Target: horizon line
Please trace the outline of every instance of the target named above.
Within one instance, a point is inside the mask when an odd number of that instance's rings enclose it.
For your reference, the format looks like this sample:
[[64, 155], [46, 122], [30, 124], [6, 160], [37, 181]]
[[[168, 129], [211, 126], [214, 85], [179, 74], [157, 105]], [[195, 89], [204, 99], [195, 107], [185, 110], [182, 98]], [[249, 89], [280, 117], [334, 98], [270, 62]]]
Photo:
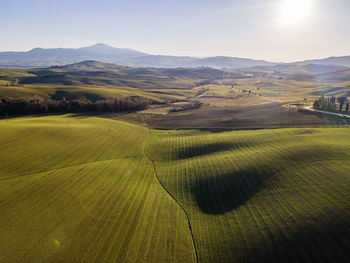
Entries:
[[232, 58], [249, 59], [259, 61], [264, 61], [272, 63], [281, 64], [285, 64], [301, 62], [309, 61], [314, 60], [319, 60], [333, 58], [337, 58], [350, 56], [349, 54], [339, 55], [332, 55], [321, 57], [317, 57], [293, 60], [288, 60], [275, 61], [267, 59], [261, 58], [254, 58], [242, 56], [222, 55], [204, 56], [182, 55], [159, 54], [154, 54], [143, 51], [136, 49], [125, 47], [118, 47], [100, 42], [94, 44], [86, 45], [78, 47], [42, 47], [38, 46], [24, 50], [0, 50], [0, 53], [7, 53], [14, 52], [12, 53], [23, 52], [29, 52], [36, 49], [42, 49], [46, 50], [51, 49], [72, 49], [76, 50], [84, 48], [102, 45], [113, 48], [120, 49], [126, 49], [138, 52], [144, 53], [145, 55], [158, 56], [184, 57], [201, 58], [208, 58], [221, 57]]

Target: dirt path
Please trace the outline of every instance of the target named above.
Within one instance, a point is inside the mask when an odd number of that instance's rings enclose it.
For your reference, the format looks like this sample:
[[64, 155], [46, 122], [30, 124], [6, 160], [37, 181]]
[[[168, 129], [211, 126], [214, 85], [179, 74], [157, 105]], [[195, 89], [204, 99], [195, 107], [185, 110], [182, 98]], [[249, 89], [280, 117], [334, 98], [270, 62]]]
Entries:
[[338, 113], [329, 112], [325, 111], [312, 109], [311, 106], [307, 106], [302, 109], [304, 109], [312, 112], [316, 112], [325, 114], [332, 115], [345, 118], [349, 118], [350, 120], [350, 115], [349, 115]]

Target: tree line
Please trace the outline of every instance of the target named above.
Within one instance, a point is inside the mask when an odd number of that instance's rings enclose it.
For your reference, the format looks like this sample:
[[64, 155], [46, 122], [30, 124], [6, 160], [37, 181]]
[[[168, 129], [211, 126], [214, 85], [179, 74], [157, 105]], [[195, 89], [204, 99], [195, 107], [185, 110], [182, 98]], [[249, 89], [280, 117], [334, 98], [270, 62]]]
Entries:
[[337, 101], [339, 105], [339, 111], [343, 111], [344, 105], [345, 107], [345, 111], [348, 112], [349, 112], [350, 103], [347, 97], [343, 96], [339, 97], [331, 96], [333, 97], [326, 97], [322, 96], [314, 102], [313, 107], [314, 109], [319, 110], [334, 112], [337, 111], [337, 103], [336, 105]]
[[6, 115], [11, 114], [15, 115], [28, 114], [60, 113], [72, 113], [95, 112], [118, 112], [142, 110], [147, 108], [153, 102], [150, 100], [142, 97], [138, 97], [129, 97], [108, 99], [98, 100], [94, 102], [87, 100], [82, 100], [76, 99], [72, 100], [68, 100], [64, 98], [60, 100], [44, 99], [32, 99], [14, 98], [6, 97], [0, 98], [0, 115]]
[[173, 107], [169, 112], [173, 112], [186, 111], [188, 110], [200, 108], [202, 105], [202, 103], [198, 101], [193, 101], [191, 102], [190, 102], [186, 104], [181, 105]]

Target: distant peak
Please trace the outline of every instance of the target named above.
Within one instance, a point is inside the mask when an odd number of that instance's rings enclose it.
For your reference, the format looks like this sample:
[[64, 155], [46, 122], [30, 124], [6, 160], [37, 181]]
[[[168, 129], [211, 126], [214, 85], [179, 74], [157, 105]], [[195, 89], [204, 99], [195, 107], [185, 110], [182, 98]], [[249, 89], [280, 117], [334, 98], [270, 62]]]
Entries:
[[129, 56], [137, 56], [144, 55], [145, 53], [134, 50], [127, 48], [118, 48], [102, 43], [98, 43], [91, 46], [81, 48], [78, 50], [85, 51], [92, 53], [96, 53], [104, 55], [116, 54], [120, 54], [123, 53], [128, 55]]
[[44, 50], [45, 49], [41, 48], [37, 47], [38, 48], [34, 48], [29, 51], [30, 52], [32, 52]]
[[89, 47], [112, 47], [112, 46], [102, 43], [98, 43], [96, 44], [95, 44]]
[[84, 47], [82, 48], [84, 49], [114, 49], [116, 48], [109, 45], [102, 43], [98, 43], [90, 46]]

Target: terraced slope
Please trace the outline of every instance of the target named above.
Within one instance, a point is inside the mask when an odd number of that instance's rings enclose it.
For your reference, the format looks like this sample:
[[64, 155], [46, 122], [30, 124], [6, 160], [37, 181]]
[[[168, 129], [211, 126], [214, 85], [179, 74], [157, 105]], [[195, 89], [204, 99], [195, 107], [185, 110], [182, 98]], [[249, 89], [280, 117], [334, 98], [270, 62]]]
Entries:
[[147, 137], [146, 128], [121, 122], [96, 118], [73, 118], [66, 116], [55, 116], [51, 117], [21, 118], [0, 121], [0, 263], [25, 262], [195, 262], [194, 248], [185, 214], [163, 189], [154, 176], [153, 167], [144, 154], [144, 142]]
[[166, 131], [152, 130], [147, 151], [154, 161], [160, 181], [185, 209], [189, 215], [200, 262], [349, 262], [350, 255], [350, 132], [347, 128], [331, 129], [291, 129], [223, 132], [212, 132], [193, 130]]

